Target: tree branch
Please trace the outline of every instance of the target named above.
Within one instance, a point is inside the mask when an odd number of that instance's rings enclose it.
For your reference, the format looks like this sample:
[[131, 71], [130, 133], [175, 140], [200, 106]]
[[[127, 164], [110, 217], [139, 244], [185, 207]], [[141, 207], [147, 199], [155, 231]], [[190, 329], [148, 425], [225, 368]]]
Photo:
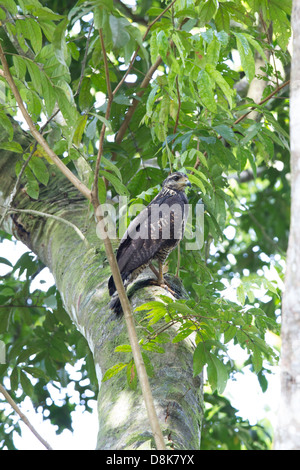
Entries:
[[53, 450], [51, 446], [48, 443], [48, 442], [43, 439], [33, 426], [28, 419], [21, 411], [15, 402], [11, 397], [4, 387], [0, 384], [0, 391], [4, 396], [6, 400], [20, 417], [21, 419], [24, 423], [37, 438], [46, 448], [48, 450]]
[[69, 221], [61, 217], [51, 214], [35, 210], [27, 209], [20, 209], [10, 208], [7, 213], [25, 213], [40, 217], [51, 218], [55, 220], [65, 224], [72, 228], [78, 235], [80, 238], [85, 244], [88, 248], [89, 245], [87, 240], [83, 234], [78, 227]]
[[[252, 106], [249, 111], [244, 114], [234, 121], [234, 122], [230, 127], [232, 128], [239, 123], [249, 115], [252, 111], [256, 109], [256, 106], [261, 106], [263, 104], [268, 101], [283, 88], [288, 85], [289, 85], [290, 81], [291, 80], [288, 80], [282, 84], [270, 93], [267, 97], [262, 100], [255, 106]], [[200, 160], [197, 156], [196, 164], [195, 162], [194, 168], [197, 169], [200, 164]], [[207, 152], [206, 151], [202, 154], [207, 157]], [[219, 136], [219, 140], [223, 137]]]
[[[259, 102], [258, 105], [259, 106], [263, 104], [268, 101], [283, 88], [288, 85], [289, 85], [290, 81], [291, 80], [288, 80], [279, 86], [264, 99]], [[254, 110], [256, 109], [256, 106], [252, 106], [249, 111], [241, 116], [235, 121], [231, 127], [232, 127], [240, 122]]]
[[[96, 162], [94, 175], [94, 179], [92, 191], [92, 201], [95, 208], [97, 208], [100, 204], [98, 194], [98, 184], [100, 164], [103, 151], [104, 138], [106, 129], [106, 125], [107, 124], [103, 123], [100, 134], [99, 141], [99, 147]], [[108, 97], [107, 106], [106, 110], [105, 115], [106, 120], [109, 120], [110, 112], [113, 99], [113, 96], [110, 83], [109, 74], [109, 70], [107, 58], [105, 45], [103, 36], [103, 32], [102, 27], [99, 31], [99, 33], [102, 51], [104, 63], [106, 82]]]

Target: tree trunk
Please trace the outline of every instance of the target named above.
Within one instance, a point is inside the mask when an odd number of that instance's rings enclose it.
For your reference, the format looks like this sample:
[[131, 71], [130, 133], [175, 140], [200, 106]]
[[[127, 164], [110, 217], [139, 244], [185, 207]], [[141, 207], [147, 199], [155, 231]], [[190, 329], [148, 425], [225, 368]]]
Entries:
[[300, 4], [296, 0], [293, 4], [293, 11], [292, 22], [294, 34], [293, 41], [293, 57], [291, 73], [291, 99], [290, 118], [291, 140], [291, 179], [292, 195], [290, 231], [288, 249], [285, 288], [283, 299], [282, 326], [281, 384], [281, 394], [279, 415], [275, 443], [275, 448], [279, 450], [300, 450], [300, 299], [299, 295], [300, 283], [300, 271], [299, 267], [300, 253], [300, 128], [299, 114], [300, 100]]
[[[13, 202], [13, 208], [39, 211], [61, 217], [76, 225], [87, 238], [88, 247], [73, 228], [58, 220], [21, 212], [5, 216], [4, 229], [26, 244], [52, 272], [64, 303], [64, 307], [79, 330], [87, 340], [94, 356], [96, 370], [99, 383], [106, 370], [124, 359], [124, 355], [114, 352], [116, 345], [129, 343], [123, 316], [117, 317], [108, 309], [109, 297], [106, 283], [111, 271], [106, 259], [103, 244], [96, 234], [96, 226], [88, 203], [54, 166], [50, 166], [51, 177], [47, 187], [40, 185], [40, 195], [37, 201], [31, 199], [21, 186]], [[150, 380], [159, 419], [166, 441], [170, 442], [171, 449], [199, 449], [201, 432], [202, 402], [201, 382], [199, 377], [193, 378], [192, 357], [192, 345], [187, 341], [181, 343], [165, 345], [166, 352], [162, 354], [152, 353], [152, 363], [156, 373]], [[99, 426], [98, 449], [109, 449], [150, 448], [151, 431], [140, 388], [135, 391], [128, 388], [124, 374], [119, 374], [108, 381], [101, 384], [99, 396]], [[0, 206], [2, 213], [16, 182], [15, 163], [20, 156], [0, 150]], [[131, 300], [134, 306], [166, 293], [163, 289], [152, 286], [138, 291]], [[19, 131], [14, 139], [21, 142], [27, 136]], [[135, 314], [137, 325], [143, 313]]]

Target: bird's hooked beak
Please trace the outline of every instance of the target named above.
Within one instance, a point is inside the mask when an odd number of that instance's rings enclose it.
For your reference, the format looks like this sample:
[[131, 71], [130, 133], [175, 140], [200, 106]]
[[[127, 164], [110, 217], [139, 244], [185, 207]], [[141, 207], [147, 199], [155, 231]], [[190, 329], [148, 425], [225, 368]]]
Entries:
[[185, 185], [186, 186], [191, 187], [191, 183], [187, 177], [186, 176]]

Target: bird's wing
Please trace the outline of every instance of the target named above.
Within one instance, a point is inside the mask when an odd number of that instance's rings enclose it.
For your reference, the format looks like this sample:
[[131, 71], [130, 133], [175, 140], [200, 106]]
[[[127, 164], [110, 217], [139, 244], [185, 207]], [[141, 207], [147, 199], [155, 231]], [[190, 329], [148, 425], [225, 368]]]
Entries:
[[[182, 215], [176, 212], [166, 211], [166, 218], [158, 216], [153, 218], [154, 210], [157, 210], [164, 202], [168, 207], [178, 203], [183, 210], [183, 200], [177, 194], [173, 195], [159, 193], [153, 200], [130, 224], [121, 241], [117, 254], [117, 259], [120, 271], [129, 273], [152, 260], [157, 253], [166, 246], [170, 247], [177, 244], [178, 239], [182, 238], [182, 224], [176, 220], [178, 216], [182, 220]], [[177, 235], [174, 236], [174, 226], [178, 223], [177, 227], [181, 226]], [[153, 204], [157, 204], [156, 208]]]

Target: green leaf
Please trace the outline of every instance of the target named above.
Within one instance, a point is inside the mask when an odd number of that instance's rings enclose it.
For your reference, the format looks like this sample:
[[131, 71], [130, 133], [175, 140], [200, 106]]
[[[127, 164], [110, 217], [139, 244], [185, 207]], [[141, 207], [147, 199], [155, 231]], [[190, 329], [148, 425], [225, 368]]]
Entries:
[[242, 33], [238, 33], [234, 32], [234, 34], [236, 38], [237, 47], [240, 57], [242, 66], [248, 80], [250, 82], [252, 81], [255, 75], [255, 63], [253, 53], [246, 38]]
[[242, 306], [243, 305], [245, 304], [245, 293], [243, 284], [240, 284], [237, 288], [237, 298], [239, 302], [240, 302]]
[[207, 357], [206, 346], [204, 342], [199, 342], [194, 352], [193, 359], [193, 373], [194, 377], [201, 373], [202, 370], [204, 366], [207, 362]]
[[118, 48], [123, 47], [124, 47], [129, 40], [130, 40], [130, 36], [127, 30], [125, 29], [131, 24], [124, 18], [118, 18], [110, 14], [109, 19], [109, 23], [111, 30], [112, 38], [114, 47]]
[[150, 41], [150, 55], [152, 64], [154, 64], [156, 61], [159, 55], [159, 51], [158, 47], [157, 36], [156, 31], [154, 31], [151, 36]]
[[168, 38], [165, 33], [164, 30], [160, 30], [157, 34], [157, 41], [158, 51], [159, 55], [163, 58], [164, 62], [167, 62], [167, 55], [169, 48], [170, 47]]
[[66, 59], [68, 55], [68, 52], [66, 44], [66, 35], [65, 37], [66, 29], [67, 27], [69, 22], [68, 18], [65, 18], [57, 25], [53, 33], [53, 38], [52, 43], [54, 47], [55, 55], [57, 59], [63, 66], [67, 66], [66, 63]]
[[262, 357], [262, 353], [260, 349], [255, 345], [253, 345], [253, 353], [251, 358], [255, 373], [259, 373], [262, 367], [263, 362]]
[[120, 171], [116, 164], [112, 161], [103, 156], [102, 156], [101, 160], [101, 164], [103, 164], [104, 168], [106, 168], [108, 170], [113, 171], [120, 180], [122, 179], [122, 176]]
[[4, 264], [8, 266], [12, 267], [12, 265], [10, 261], [5, 258], [1, 257], [0, 258], [0, 264]]
[[103, 382], [108, 380], [115, 376], [116, 375], [129, 364], [125, 363], [117, 363], [112, 367], [107, 370], [104, 375], [102, 379]]
[[115, 348], [115, 352], [132, 352], [132, 349], [130, 345], [128, 344], [123, 344], [125, 345], [120, 345]]
[[232, 340], [235, 336], [237, 331], [237, 327], [234, 325], [229, 325], [224, 332], [224, 342], [225, 344]]
[[7, 135], [6, 137], [4, 133], [5, 138], [7, 138], [11, 141], [13, 137], [13, 132], [14, 134], [12, 122], [10, 120], [7, 116], [5, 112], [3, 112], [0, 108], [0, 128], [4, 129]]
[[59, 21], [57, 20], [62, 19], [65, 17], [62, 15], [60, 15], [52, 11], [50, 8], [46, 7], [41, 7], [39, 4], [38, 8], [34, 8], [33, 13], [33, 14], [41, 20], [41, 19], [51, 21]]
[[277, 288], [276, 287], [272, 282], [267, 279], [264, 279], [263, 281], [264, 287], [268, 289], [271, 292], [277, 295], [278, 296]]
[[216, 37], [214, 37], [212, 41], [208, 44], [207, 48], [206, 55], [207, 62], [213, 65], [214, 66], [216, 66], [219, 60], [219, 56], [221, 48], [221, 44], [220, 43]]
[[0, 145], [0, 149], [22, 154], [24, 152], [22, 147], [21, 146], [18, 142], [10, 141], [12, 142], [1, 142]]
[[150, 117], [152, 113], [154, 104], [156, 99], [156, 95], [159, 88], [158, 84], [154, 84], [152, 89], [150, 93], [149, 94], [146, 104], [146, 115]]
[[223, 124], [219, 124], [221, 125], [213, 126], [213, 129], [227, 141], [232, 143], [236, 145], [237, 143], [237, 141], [234, 133], [232, 129], [232, 128], [227, 125]]
[[245, 38], [247, 39], [250, 44], [254, 47], [266, 63], [268, 60], [266, 55], [259, 42], [254, 39], [253, 36], [250, 35], [246, 33], [243, 33]]
[[1, 0], [1, 6], [2, 6], [7, 9], [10, 13], [14, 15], [18, 15], [18, 9], [15, 2], [12, 0]]
[[210, 76], [223, 92], [228, 102], [230, 108], [232, 108], [233, 104], [232, 100], [235, 95], [235, 91], [231, 88], [220, 72], [214, 68], [211, 64], [206, 64], [205, 70], [208, 72]]
[[33, 386], [31, 382], [25, 373], [21, 370], [20, 371], [20, 378], [21, 386], [24, 392], [27, 396], [31, 396], [31, 395], [33, 391]]
[[290, 10], [290, 1], [288, 6], [283, 2], [277, 2], [274, 0], [272, 0], [269, 5], [270, 17], [272, 21], [273, 33], [275, 36], [279, 45], [284, 52], [286, 50], [290, 37], [291, 29], [291, 25], [289, 20], [286, 15], [287, 11]]
[[86, 124], [88, 115], [84, 115], [80, 117], [76, 127], [73, 139], [74, 144], [78, 147], [81, 142], [82, 137]]
[[208, 359], [208, 379], [213, 391], [217, 389], [218, 393], [221, 394], [224, 392], [228, 379], [228, 373], [226, 367], [220, 359], [213, 354], [211, 352]]
[[181, 341], [185, 339], [194, 332], [194, 330], [187, 328], [180, 332], [173, 338], [172, 343], [176, 343]]
[[107, 194], [106, 191], [106, 187], [105, 183], [101, 177], [98, 181], [98, 195], [100, 203], [102, 204], [106, 202], [106, 198]]
[[126, 377], [127, 375], [127, 383], [132, 390], [136, 390], [137, 384], [137, 373], [135, 364], [133, 360], [131, 360], [127, 366]]
[[197, 176], [190, 174], [188, 175], [190, 182], [199, 188], [203, 194], [206, 194], [206, 191], [204, 186], [201, 180]]
[[120, 180], [118, 177], [104, 170], [100, 170], [99, 173], [99, 175], [103, 176], [112, 184], [116, 191], [119, 195], [129, 195], [129, 193], [126, 187]]
[[261, 130], [262, 126], [262, 124], [257, 122], [253, 122], [245, 131], [244, 133], [245, 135], [240, 141], [240, 146], [244, 146], [255, 137], [257, 133]]
[[227, 10], [223, 6], [220, 2], [219, 7], [217, 13], [215, 17], [215, 23], [218, 31], [224, 31], [229, 34], [230, 28], [230, 16]]
[[33, 199], [38, 199], [39, 193], [39, 186], [38, 182], [28, 166], [25, 169], [25, 173], [27, 181], [26, 187], [26, 191], [29, 196]]
[[178, 52], [180, 56], [183, 67], [185, 67], [185, 60], [184, 53], [185, 49], [180, 38], [179, 34], [176, 31], [172, 36], [172, 40], [173, 40], [176, 46]]
[[217, 112], [217, 108], [212, 85], [209, 75], [205, 70], [200, 70], [199, 74], [198, 75], [197, 82], [199, 97], [204, 106], [208, 108], [211, 112], [215, 113]]
[[148, 356], [145, 352], [140, 353], [142, 354], [143, 359], [147, 374], [149, 377], [153, 377], [155, 375], [155, 371], [153, 366]]
[[143, 350], [150, 351], [158, 353], [162, 353], [161, 354], [165, 352], [165, 349], [158, 344], [153, 342], [148, 342], [150, 343], [142, 344], [141, 343], [141, 348], [142, 346]]
[[88, 113], [93, 116], [94, 116], [103, 123], [104, 123], [106, 127], [109, 131], [113, 132], [112, 130], [111, 123], [104, 117], [103, 116], [92, 113]]
[[149, 311], [149, 313], [147, 313], [147, 318], [150, 318], [149, 322], [149, 326], [154, 324], [162, 318], [163, 318], [166, 313], [167, 313], [167, 309], [166, 305], [162, 302], [158, 301], [151, 301], [146, 303], [145, 303], [136, 308], [135, 311]]
[[19, 383], [19, 372], [20, 370], [18, 366], [14, 367], [10, 376], [10, 383], [11, 389], [12, 391], [16, 391], [18, 387]]
[[207, 0], [206, 2], [202, 4], [202, 6], [200, 10], [199, 17], [202, 26], [203, 25], [204, 25], [210, 21], [215, 14], [217, 10], [217, 1], [215, 0]]
[[24, 79], [26, 74], [27, 69], [26, 62], [22, 57], [15, 55], [13, 55], [12, 60], [13, 58], [14, 69], [15, 67], [16, 76], [20, 79]]
[[49, 172], [47, 167], [43, 161], [40, 157], [36, 157], [33, 155], [29, 161], [29, 166], [35, 176], [39, 182], [40, 182], [46, 186], [48, 184], [49, 178]]
[[24, 19], [17, 19], [15, 23], [16, 25], [17, 33], [24, 38], [29, 40], [32, 48], [37, 55], [42, 47], [42, 36], [41, 29], [38, 23], [34, 19], [30, 18]]

